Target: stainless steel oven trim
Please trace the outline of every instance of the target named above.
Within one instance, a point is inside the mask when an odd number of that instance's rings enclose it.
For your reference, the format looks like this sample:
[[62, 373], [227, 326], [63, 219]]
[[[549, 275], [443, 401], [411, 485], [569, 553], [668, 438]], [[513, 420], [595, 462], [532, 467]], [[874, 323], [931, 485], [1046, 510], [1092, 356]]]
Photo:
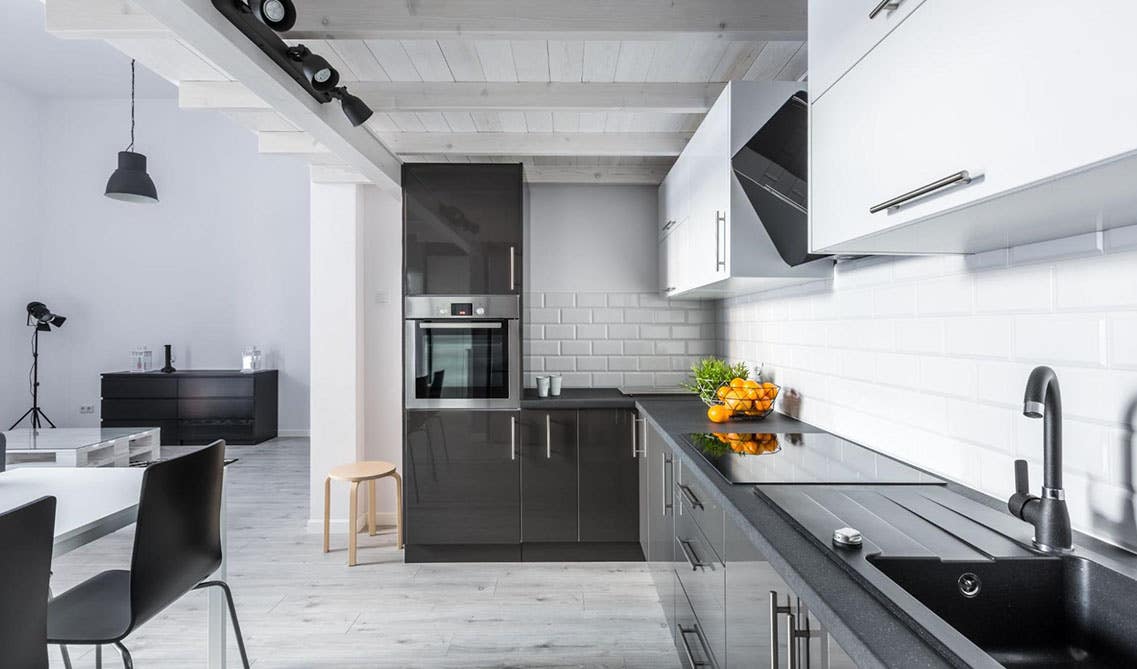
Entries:
[[[406, 296], [404, 306], [404, 318], [409, 319], [453, 320], [520, 319], [520, 298], [516, 295], [473, 295], [451, 296], [433, 295], [429, 296]], [[450, 305], [455, 303], [470, 304], [475, 308], [475, 313], [465, 316], [455, 316], [450, 313]], [[477, 308], [483, 309], [484, 313], [476, 313]]]
[[[451, 399], [435, 398], [419, 399], [415, 398], [415, 371], [417, 362], [414, 344], [416, 323], [424, 319], [413, 319], [409, 318], [405, 320], [404, 337], [405, 358], [404, 375], [404, 401], [406, 409], [489, 409], [516, 410], [520, 409], [521, 382], [520, 321], [515, 318], [507, 319], [507, 346], [509, 351], [511, 367], [509, 371], [508, 397], [491, 399]], [[457, 322], [453, 327], [476, 327], [476, 323]], [[482, 320], [488, 316], [479, 316]], [[432, 325], [442, 325], [436, 322]]]

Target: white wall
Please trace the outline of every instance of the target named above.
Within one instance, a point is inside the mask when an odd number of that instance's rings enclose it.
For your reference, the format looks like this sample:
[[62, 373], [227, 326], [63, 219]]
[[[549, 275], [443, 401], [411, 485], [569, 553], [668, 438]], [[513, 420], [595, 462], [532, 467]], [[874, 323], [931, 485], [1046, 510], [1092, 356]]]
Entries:
[[1059, 375], [1065, 411], [1065, 482], [1072, 519], [1078, 529], [1137, 548], [1134, 496], [1134, 427], [1137, 423], [1137, 227], [968, 257], [872, 258], [839, 265], [835, 280], [724, 301], [720, 306], [721, 354], [765, 366], [782, 385], [800, 392], [802, 419], [1003, 499], [1013, 491], [1013, 459], [1026, 458], [1031, 464], [1032, 488], [1041, 485], [1042, 422], [1021, 416], [1026, 377], [1034, 365], [1052, 365]]
[[657, 187], [641, 186], [532, 185], [525, 259], [526, 293], [524, 381], [528, 386], [535, 385], [535, 375], [552, 372], [560, 373], [566, 386], [593, 387], [645, 386], [673, 386], [683, 381], [693, 361], [714, 351], [715, 329], [711, 302], [665, 299], [658, 294], [658, 252]]
[[[149, 344], [160, 367], [161, 344], [172, 343], [178, 368], [236, 368], [244, 345], [257, 344], [267, 353], [269, 364], [280, 369], [280, 430], [308, 430], [308, 178], [306, 166], [296, 159], [258, 155], [255, 136], [217, 113], [178, 111], [176, 100], [139, 100], [136, 150], [146, 154], [161, 200], [156, 206], [121, 203], [102, 196], [105, 183], [129, 137], [129, 101], [59, 99], [39, 102], [37, 114], [43, 138], [41, 183], [44, 215], [32, 220], [5, 219], [5, 240], [13, 229], [38, 228], [41, 261], [34, 296], [70, 319], [65, 326], [41, 339], [42, 405], [59, 425], [97, 425], [100, 371], [126, 369], [133, 345]], [[12, 392], [22, 394], [23, 363], [12, 371], [5, 367], [6, 382], [0, 388], [0, 407], [10, 407]], [[22, 303], [16, 311], [7, 306], [1, 332], [23, 336]], [[96, 415], [80, 416], [80, 404], [95, 404]]]
[[4, 159], [0, 161], [0, 373], [4, 379], [0, 386], [0, 431], [5, 429], [32, 404], [26, 376], [30, 365], [30, 329], [24, 326], [25, 304], [37, 297], [36, 288], [39, 266], [41, 226], [43, 222], [42, 173], [42, 139], [39, 120], [41, 110], [37, 99], [0, 82], [0, 127], [5, 129], [3, 135]]

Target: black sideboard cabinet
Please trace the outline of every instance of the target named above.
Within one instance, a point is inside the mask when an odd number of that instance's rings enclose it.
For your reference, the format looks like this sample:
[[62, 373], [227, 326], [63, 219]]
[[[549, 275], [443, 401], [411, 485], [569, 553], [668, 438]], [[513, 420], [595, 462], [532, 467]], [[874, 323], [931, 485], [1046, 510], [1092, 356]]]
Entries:
[[277, 437], [278, 421], [278, 370], [264, 370], [248, 373], [232, 370], [187, 370], [167, 374], [159, 372], [134, 373], [124, 372], [101, 374], [101, 423], [103, 427], [160, 427], [162, 445], [205, 444], [220, 438], [231, 444], [255, 444]]

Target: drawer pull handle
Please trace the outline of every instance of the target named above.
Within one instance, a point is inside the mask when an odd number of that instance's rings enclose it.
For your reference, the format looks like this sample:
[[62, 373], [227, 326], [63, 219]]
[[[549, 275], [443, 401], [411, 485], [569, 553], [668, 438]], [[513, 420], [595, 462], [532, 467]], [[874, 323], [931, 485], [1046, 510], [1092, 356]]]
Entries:
[[698, 499], [687, 485], [681, 484], [678, 487], [692, 508], [697, 509], [704, 509], [703, 505], [699, 499]]
[[709, 566], [709, 564], [699, 561], [697, 555], [695, 555], [693, 548], [688, 541], [677, 539], [678, 542], [686, 560], [692, 568], [692, 571], [703, 569]]
[[694, 634], [699, 641], [700, 645], [703, 649], [703, 657], [709, 657], [704, 645], [702, 635], [697, 626], [689, 628], [677, 623], [677, 629], [687, 661], [692, 668], [705, 667], [709, 667], [714, 666], [710, 663], [696, 660], [687, 639], [688, 635]]
[[670, 502], [671, 495], [666, 492], [670, 489], [667, 484], [668, 478], [668, 468], [672, 466], [672, 459], [666, 455], [663, 455], [663, 465], [661, 468], [663, 497], [662, 516], [666, 518], [669, 510], [674, 506]]
[[870, 208], [870, 213], [874, 214], [884, 210], [892, 209], [906, 203], [947, 187], [959, 184], [969, 184], [981, 174], [972, 175], [968, 170], [962, 170], [933, 182], [878, 204]]
[[877, 15], [886, 10], [892, 11], [898, 8], [903, 0], [881, 0], [870, 12], [868, 16], [870, 20], [875, 19]]

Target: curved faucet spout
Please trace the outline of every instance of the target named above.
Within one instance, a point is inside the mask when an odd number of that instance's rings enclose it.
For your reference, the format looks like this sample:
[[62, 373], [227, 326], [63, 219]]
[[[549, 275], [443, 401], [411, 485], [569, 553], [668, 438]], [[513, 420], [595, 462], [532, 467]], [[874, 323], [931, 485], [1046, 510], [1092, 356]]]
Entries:
[[1044, 419], [1044, 479], [1041, 498], [1030, 494], [1026, 460], [1020, 460], [1015, 463], [1016, 492], [1008, 501], [1008, 507], [1012, 514], [1034, 525], [1036, 547], [1046, 551], [1069, 551], [1072, 547], [1070, 522], [1062, 485], [1062, 411], [1059, 384], [1055, 372], [1050, 367], [1040, 366], [1033, 370], [1028, 380], [1024, 396], [1023, 413], [1027, 417]]
[[1023, 414], [1029, 418], [1044, 418], [1044, 488], [1054, 490], [1063, 488], [1062, 477], [1062, 408], [1060, 388], [1056, 374], [1052, 368], [1045, 366], [1038, 366], [1031, 372], [1024, 394]]

